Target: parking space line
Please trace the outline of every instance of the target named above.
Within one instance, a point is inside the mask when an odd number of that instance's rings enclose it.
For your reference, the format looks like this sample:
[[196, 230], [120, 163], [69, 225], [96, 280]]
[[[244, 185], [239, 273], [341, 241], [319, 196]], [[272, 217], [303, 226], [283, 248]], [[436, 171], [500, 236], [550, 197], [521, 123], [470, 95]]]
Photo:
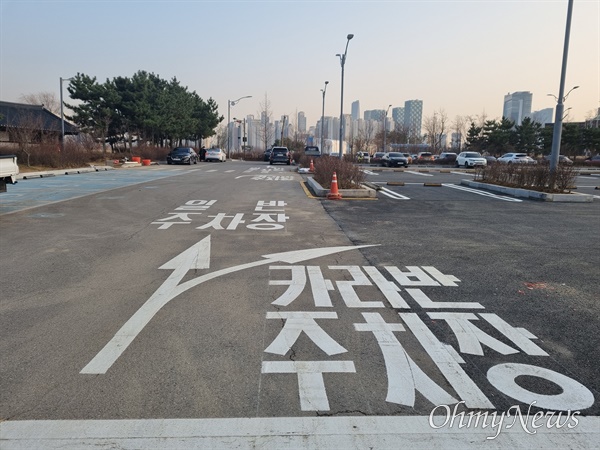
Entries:
[[382, 186], [380, 191], [382, 194], [394, 199], [401, 200], [409, 200], [410, 198], [397, 193], [393, 191], [383, 187]]
[[511, 197], [502, 196], [488, 192], [462, 186], [451, 184], [442, 183], [442, 186], [464, 191], [488, 197], [506, 201], [515, 202], [523, 202], [523, 200]]
[[462, 172], [451, 171], [450, 173], [460, 175], [464, 175], [475, 176], [475, 174], [474, 173]]
[[434, 176], [431, 174], [418, 172], [412, 171], [406, 171], [405, 169], [404, 173], [410, 173], [412, 174], [424, 176], [430, 177]]

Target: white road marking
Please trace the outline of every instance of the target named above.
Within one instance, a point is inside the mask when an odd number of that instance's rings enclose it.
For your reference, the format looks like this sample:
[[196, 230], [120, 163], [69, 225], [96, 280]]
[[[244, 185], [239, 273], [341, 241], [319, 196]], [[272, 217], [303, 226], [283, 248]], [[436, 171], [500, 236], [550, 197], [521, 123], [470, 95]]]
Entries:
[[410, 198], [397, 193], [393, 191], [386, 188], [382, 187], [380, 191], [382, 194], [394, 199], [401, 200], [409, 200]]
[[472, 177], [476, 175], [473, 173], [461, 172], [451, 171], [450, 173], [454, 174], [463, 175], [472, 176]]
[[377, 176], [381, 174], [374, 172], [370, 170], [366, 170], [364, 169], [362, 170], [365, 174], [369, 175], [373, 175]]
[[210, 169], [208, 170], [204, 171], [206, 172], [216, 172], [219, 170], [215, 169]]
[[464, 191], [484, 196], [501, 200], [513, 202], [522, 202], [523, 200], [511, 197], [503, 196], [471, 188], [459, 185], [442, 183], [442, 186]]
[[264, 259], [219, 270], [202, 275], [179, 284], [189, 270], [207, 268], [210, 257], [210, 235], [159, 268], [175, 270], [167, 279], [121, 328], [97, 355], [81, 370], [80, 374], [104, 374], [114, 363], [160, 309], [173, 299], [182, 293], [194, 287], [212, 279], [249, 268], [281, 262], [292, 264], [336, 253], [368, 247], [377, 245], [348, 246], [330, 247], [300, 250], [265, 255], [261, 255]]
[[231, 173], [237, 171], [235, 170], [226, 170], [225, 173]]
[[411, 171], [406, 171], [405, 169], [404, 173], [410, 173], [412, 174], [424, 176], [430, 177], [434, 176], [432, 174], [419, 172]]
[[[527, 434], [518, 424], [507, 428], [515, 419], [506, 420], [502, 429], [493, 428], [482, 420], [467, 427], [458, 428], [459, 421], [455, 419], [453, 427], [447, 425], [439, 428], [447, 416], [441, 415], [431, 427], [430, 416], [372, 416], [245, 418], [195, 419], [52, 420], [33, 421], [29, 420], [4, 421], [0, 423], [3, 449], [13, 450], [84, 448], [158, 448], [169, 450], [207, 448], [219, 450], [242, 448], [280, 449], [285, 448], [328, 449], [375, 448], [412, 448], [420, 446], [430, 448], [459, 448], [467, 450], [514, 448], [597, 448], [600, 437], [600, 416], [577, 417], [579, 423], [573, 428], [540, 427], [536, 429], [536, 435]], [[497, 434], [495, 439], [486, 439]]]

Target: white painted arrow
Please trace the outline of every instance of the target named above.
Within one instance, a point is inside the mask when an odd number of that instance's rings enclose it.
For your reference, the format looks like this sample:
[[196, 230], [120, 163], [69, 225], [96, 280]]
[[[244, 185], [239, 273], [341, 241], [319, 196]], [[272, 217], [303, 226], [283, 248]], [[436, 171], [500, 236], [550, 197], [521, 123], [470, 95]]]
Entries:
[[347, 246], [331, 247], [292, 251], [267, 255], [263, 255], [264, 259], [211, 272], [179, 284], [189, 270], [208, 268], [210, 259], [210, 235], [160, 267], [160, 269], [170, 269], [174, 271], [148, 300], [144, 303], [95, 357], [81, 370], [80, 374], [104, 374], [109, 369], [158, 311], [171, 300], [180, 294], [200, 284], [218, 277], [253, 267], [281, 262], [295, 263], [350, 250], [374, 246], [376, 245]]

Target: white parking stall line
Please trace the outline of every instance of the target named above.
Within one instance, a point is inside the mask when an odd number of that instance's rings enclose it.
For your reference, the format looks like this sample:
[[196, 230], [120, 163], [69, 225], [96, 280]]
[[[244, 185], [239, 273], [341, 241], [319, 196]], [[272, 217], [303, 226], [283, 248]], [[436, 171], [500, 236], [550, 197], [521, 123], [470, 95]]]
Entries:
[[464, 191], [484, 196], [496, 199], [501, 200], [512, 202], [523, 202], [523, 200], [511, 197], [508, 197], [491, 193], [463, 186], [452, 184], [448, 184], [442, 183], [442, 186]]
[[450, 173], [459, 175], [470, 176], [475, 176], [475, 174], [474, 173], [462, 172], [451, 171]]
[[410, 173], [412, 174], [424, 176], [430, 177], [434, 176], [431, 174], [418, 172], [412, 171], [403, 171], [406, 173]]
[[368, 175], [373, 175], [377, 176], [380, 174], [375, 172], [374, 172], [370, 170], [364, 170], [364, 169], [361, 171]]
[[231, 173], [237, 171], [235, 170], [226, 170], [225, 173]]
[[401, 200], [409, 200], [410, 198], [397, 193], [393, 191], [386, 188], [382, 187], [380, 191], [382, 194], [394, 199]]
[[215, 169], [211, 169], [209, 170], [204, 171], [206, 172], [216, 172], [219, 170]]

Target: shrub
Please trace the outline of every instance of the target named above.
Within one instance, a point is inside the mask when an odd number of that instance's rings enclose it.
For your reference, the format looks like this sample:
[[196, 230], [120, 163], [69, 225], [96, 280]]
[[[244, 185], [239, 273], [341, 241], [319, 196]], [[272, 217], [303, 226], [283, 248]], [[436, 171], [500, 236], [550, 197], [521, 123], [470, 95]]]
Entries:
[[365, 174], [349, 160], [326, 156], [322, 156], [314, 160], [314, 165], [315, 169], [314, 178], [324, 189], [329, 189], [335, 171], [339, 189], [350, 189], [359, 188], [365, 178]]
[[478, 169], [475, 175], [475, 180], [487, 183], [511, 187], [528, 189], [542, 192], [557, 193], [568, 191], [570, 187], [574, 185], [577, 172], [572, 166], [560, 164], [558, 165], [554, 174], [551, 173], [549, 163], [544, 163], [535, 165], [501, 164], [497, 163]]

